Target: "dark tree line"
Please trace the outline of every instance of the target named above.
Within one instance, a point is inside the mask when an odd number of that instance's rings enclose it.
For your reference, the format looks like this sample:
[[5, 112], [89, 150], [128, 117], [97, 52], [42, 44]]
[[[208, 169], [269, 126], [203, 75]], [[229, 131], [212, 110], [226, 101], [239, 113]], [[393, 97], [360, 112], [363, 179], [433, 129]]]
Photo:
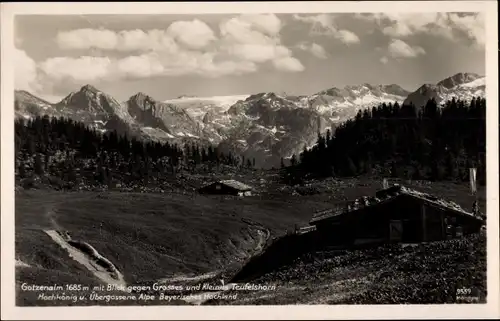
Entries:
[[325, 135], [318, 134], [317, 144], [311, 149], [304, 149], [295, 165], [287, 167], [284, 171], [285, 177], [293, 183], [299, 182], [306, 176], [319, 178], [332, 176], [343, 177], [351, 177], [361, 175], [375, 175], [408, 179], [447, 180], [469, 180], [469, 167], [477, 167], [477, 179], [480, 184], [485, 184], [486, 174], [486, 101], [482, 98], [476, 98], [469, 102], [453, 99], [440, 107], [433, 98], [423, 106], [417, 109], [414, 105], [382, 104], [370, 110], [359, 111], [356, 117], [344, 123], [335, 129], [333, 133], [328, 130]]
[[166, 176], [175, 176], [179, 170], [193, 171], [203, 167], [211, 170], [221, 165], [253, 167], [253, 162], [249, 159], [245, 162], [240, 158], [229, 153], [220, 153], [216, 147], [187, 143], [181, 147], [174, 143], [145, 141], [112, 132], [101, 133], [86, 126], [82, 123], [63, 118], [51, 118], [45, 116], [27, 120], [19, 119], [15, 120], [15, 139], [16, 173], [19, 178], [29, 177], [34, 174], [40, 176], [45, 174], [57, 177], [65, 182], [75, 182], [83, 178], [87, 181], [103, 184], [122, 183], [147, 183]]

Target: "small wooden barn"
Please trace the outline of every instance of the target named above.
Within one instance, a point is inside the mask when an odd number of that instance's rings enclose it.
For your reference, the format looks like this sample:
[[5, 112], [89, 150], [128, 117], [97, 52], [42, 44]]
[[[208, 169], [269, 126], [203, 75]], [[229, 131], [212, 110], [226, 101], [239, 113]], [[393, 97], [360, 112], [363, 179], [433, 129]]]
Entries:
[[448, 239], [468, 234], [479, 232], [484, 223], [483, 219], [466, 211], [454, 202], [446, 201], [429, 194], [419, 192], [399, 185], [394, 186], [377, 192], [374, 197], [363, 197], [348, 205], [343, 209], [322, 211], [313, 217], [309, 224], [315, 226], [318, 233], [316, 233], [317, 241], [329, 244], [345, 244], [389, 243], [393, 242], [413, 243]]
[[224, 195], [245, 196], [251, 196], [253, 189], [252, 187], [241, 182], [234, 180], [222, 180], [215, 182], [211, 183], [202, 187], [198, 191], [202, 194]]

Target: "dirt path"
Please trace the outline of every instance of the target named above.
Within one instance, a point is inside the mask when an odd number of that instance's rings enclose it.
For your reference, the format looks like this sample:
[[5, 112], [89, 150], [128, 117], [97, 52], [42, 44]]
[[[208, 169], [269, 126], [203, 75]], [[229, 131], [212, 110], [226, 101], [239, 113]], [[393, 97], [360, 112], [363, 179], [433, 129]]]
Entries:
[[258, 254], [262, 251], [270, 236], [270, 234], [269, 230], [260, 230], [260, 228], [257, 232], [258, 234], [258, 239], [257, 246], [255, 247], [253, 255], [257, 255]]
[[98, 253], [93, 247], [87, 244], [87, 246], [93, 253], [93, 255], [88, 254], [73, 246], [68, 243], [69, 240], [65, 238], [56, 230], [45, 230], [44, 232], [52, 238], [52, 240], [68, 252], [69, 256], [79, 263], [86, 267], [93, 275], [107, 284], [112, 284], [126, 287], [126, 283], [123, 276], [116, 268], [112, 270], [107, 269], [102, 265], [97, 263], [97, 260], [102, 260], [109, 261]]
[[16, 259], [15, 262], [15, 266], [18, 267], [30, 267], [30, 265], [26, 263], [19, 259]]
[[[109, 260], [104, 257], [88, 243], [78, 242], [88, 248], [84, 252], [78, 247], [72, 245], [71, 236], [58, 224], [52, 207], [45, 207], [45, 216], [49, 221], [52, 228], [44, 231], [52, 240], [62, 248], [66, 250], [71, 258], [87, 268], [95, 277], [107, 284], [112, 284], [126, 287], [126, 283], [122, 274], [114, 266]], [[175, 275], [171, 277], [158, 280], [158, 282], [163, 284], [184, 282], [191, 283], [207, 280], [212, 280], [223, 271], [213, 271], [198, 275]], [[270, 231], [258, 223], [250, 222], [245, 222], [252, 228], [257, 228], [256, 244], [252, 251], [247, 255], [247, 259], [262, 252], [270, 236]], [[236, 283], [228, 284], [216, 284], [224, 288], [219, 291], [209, 291], [197, 293], [191, 297], [184, 299], [185, 303], [200, 305], [209, 300], [218, 294], [232, 289]], [[105, 262], [112, 267], [108, 269], [97, 261]], [[20, 261], [15, 263], [18, 266], [26, 266]]]

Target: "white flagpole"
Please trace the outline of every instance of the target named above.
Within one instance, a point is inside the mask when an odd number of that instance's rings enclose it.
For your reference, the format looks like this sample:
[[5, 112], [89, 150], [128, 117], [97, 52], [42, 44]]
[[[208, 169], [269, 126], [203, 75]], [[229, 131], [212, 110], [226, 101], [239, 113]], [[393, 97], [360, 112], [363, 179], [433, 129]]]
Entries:
[[475, 195], [475, 199], [474, 201], [472, 210], [474, 215], [478, 215], [479, 211], [478, 205], [477, 194], [477, 186], [476, 177], [477, 169], [475, 168], [470, 168], [469, 171], [470, 182], [471, 192], [474, 197]]
[[470, 183], [471, 191], [472, 195], [476, 195], [477, 190], [476, 181], [476, 168], [470, 168], [469, 174], [470, 178]]

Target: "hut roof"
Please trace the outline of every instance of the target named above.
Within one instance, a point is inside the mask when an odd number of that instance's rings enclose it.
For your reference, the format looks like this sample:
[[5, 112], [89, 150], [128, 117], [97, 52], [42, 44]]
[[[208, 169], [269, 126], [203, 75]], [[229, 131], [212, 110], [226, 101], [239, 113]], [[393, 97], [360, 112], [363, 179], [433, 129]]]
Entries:
[[232, 180], [222, 180], [208, 184], [203, 187], [209, 186], [216, 183], [224, 184], [225, 185], [240, 191], [247, 191], [252, 190], [252, 187], [241, 182], [234, 180], [230, 179]]
[[454, 202], [442, 199], [430, 194], [421, 192], [399, 185], [394, 185], [394, 186], [376, 193], [377, 197], [362, 197], [347, 205], [347, 209], [344, 208], [330, 209], [323, 211], [314, 214], [310, 222], [310, 224], [336, 216], [358, 211], [358, 210], [372, 206], [376, 206], [385, 203], [390, 202], [400, 196], [405, 195], [419, 199], [420, 199], [430, 204], [446, 210], [452, 211], [461, 215], [466, 215], [473, 218], [480, 219], [465, 210]]
[[245, 191], [252, 190], [252, 187], [241, 182], [234, 180], [223, 180], [219, 182], [221, 183], [231, 187], [241, 191]]

